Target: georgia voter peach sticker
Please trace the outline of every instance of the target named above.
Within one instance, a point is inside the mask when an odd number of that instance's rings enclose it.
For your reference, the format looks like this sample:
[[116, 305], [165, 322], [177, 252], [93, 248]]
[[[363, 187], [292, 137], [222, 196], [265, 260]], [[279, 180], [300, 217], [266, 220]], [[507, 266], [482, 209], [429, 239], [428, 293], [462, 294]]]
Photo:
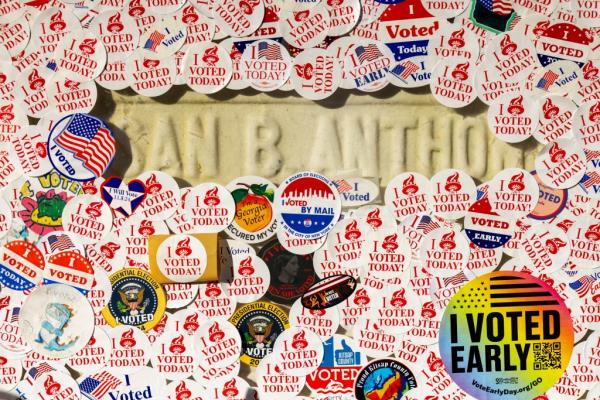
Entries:
[[468, 174], [461, 170], [455, 169], [447, 169], [437, 173], [430, 179], [431, 187], [431, 192], [428, 201], [433, 213], [440, 217], [450, 220], [455, 220], [464, 217], [470, 206], [476, 199], [476, 186], [472, 178]]
[[585, 173], [586, 169], [586, 158], [582, 148], [576, 141], [571, 140], [562, 138], [547, 144], [538, 154], [535, 160], [535, 168], [541, 182], [553, 188], [562, 189], [567, 189], [576, 185], [581, 179]]
[[475, 89], [475, 62], [466, 60], [454, 59], [440, 60], [432, 70], [430, 88], [435, 99], [442, 104], [450, 108], [459, 108], [467, 106], [474, 101], [477, 96]]
[[214, 233], [222, 231], [228, 227], [234, 219], [236, 206], [233, 198], [231, 194], [226, 188], [219, 184], [213, 183], [203, 183], [196, 186], [188, 193], [184, 207], [186, 211], [194, 232], [203, 233]]
[[490, 105], [487, 115], [488, 126], [497, 138], [508, 143], [519, 143], [529, 138], [537, 128], [538, 122], [538, 111], [537, 104], [529, 95], [521, 93], [517, 94], [509, 93], [501, 96], [494, 100]]
[[199, 93], [210, 94], [218, 91], [225, 87], [231, 78], [233, 72], [232, 61], [227, 52], [223, 47], [209, 41], [192, 44], [188, 49], [183, 64], [183, 72], [187, 85], [193, 90]]
[[156, 261], [161, 272], [169, 279], [181, 283], [185, 283], [197, 281], [202, 275], [207, 265], [207, 256], [206, 251], [201, 241], [192, 235], [171, 235], [158, 246], [156, 257]]
[[462, 389], [475, 398], [488, 398], [491, 392], [520, 400], [529, 400], [543, 394], [557, 382], [567, 368], [573, 347], [573, 327], [570, 313], [563, 300], [551, 286], [530, 274], [518, 272], [493, 272], [481, 276], [467, 283], [453, 296], [444, 313], [440, 329], [439, 349], [443, 364], [451, 377]]
[[418, 173], [407, 172], [396, 176], [390, 181], [386, 187], [384, 198], [386, 206], [392, 210], [395, 218], [400, 222], [411, 215], [424, 214], [430, 212], [429, 197], [432, 191], [430, 180]]

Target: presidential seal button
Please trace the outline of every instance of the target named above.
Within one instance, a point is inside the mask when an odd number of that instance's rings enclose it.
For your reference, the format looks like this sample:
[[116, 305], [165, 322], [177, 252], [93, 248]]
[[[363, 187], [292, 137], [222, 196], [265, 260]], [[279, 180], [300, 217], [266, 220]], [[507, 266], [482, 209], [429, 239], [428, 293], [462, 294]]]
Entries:
[[49, 158], [55, 169], [65, 177], [78, 181], [86, 181], [95, 179], [103, 175], [113, 160], [116, 150], [116, 144], [114, 135], [106, 123], [95, 117], [85, 114], [76, 113], [64, 117], [53, 125], [48, 142]]
[[0, 282], [8, 288], [20, 291], [31, 289], [42, 279], [45, 263], [44, 256], [35, 245], [25, 241], [18, 240], [6, 243], [0, 249]]
[[303, 255], [297, 255], [289, 252], [280, 244], [278, 240], [273, 240], [262, 247], [258, 255], [268, 266], [270, 273], [270, 283], [265, 297], [276, 302], [287, 303], [289, 304], [301, 296], [316, 281], [316, 277], [313, 266], [313, 259], [311, 254]]
[[240, 358], [243, 363], [252, 366], [258, 366], [261, 359], [272, 352], [275, 341], [289, 326], [288, 317], [285, 310], [274, 304], [267, 302], [256, 302], [243, 305], [229, 318], [230, 322], [235, 325], [242, 339], [242, 354]]
[[127, 325], [131, 325], [139, 328], [145, 332], [153, 328], [161, 319], [166, 307], [166, 299], [162, 287], [153, 278], [150, 274], [142, 270], [135, 268], [128, 268], [114, 273], [110, 276], [110, 280], [112, 287], [112, 294], [108, 305], [103, 309], [102, 313], [110, 326]]
[[19, 324], [21, 328], [23, 338], [35, 351], [47, 357], [63, 359], [71, 357], [76, 354], [87, 345], [94, 331], [94, 315], [93, 310], [86, 298], [76, 289], [70, 286], [62, 284], [53, 284], [36, 288], [24, 301], [19, 318]]

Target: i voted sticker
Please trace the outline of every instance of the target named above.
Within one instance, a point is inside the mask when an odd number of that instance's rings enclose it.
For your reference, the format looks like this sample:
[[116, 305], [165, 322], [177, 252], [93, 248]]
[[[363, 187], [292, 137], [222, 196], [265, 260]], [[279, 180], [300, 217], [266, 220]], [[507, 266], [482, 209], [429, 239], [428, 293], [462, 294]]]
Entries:
[[431, 192], [428, 201], [433, 213], [443, 218], [450, 220], [455, 220], [464, 217], [471, 204], [476, 200], [476, 186], [473, 180], [468, 174], [463, 171], [455, 169], [447, 169], [439, 172], [432, 177], [430, 181], [431, 185]]
[[549, 95], [540, 99], [538, 103], [539, 111], [539, 124], [533, 134], [534, 138], [542, 144], [546, 144], [554, 141], [560, 138], [568, 138], [572, 137], [572, 124], [574, 115], [577, 110], [576, 105], [569, 98], [558, 95]]
[[146, 30], [140, 37], [139, 42], [141, 56], [149, 58], [163, 60], [169, 58], [184, 45], [187, 35], [187, 28], [182, 22], [169, 15], [159, 19]]
[[116, 143], [113, 132], [104, 121], [90, 115], [77, 113], [62, 118], [53, 125], [48, 142], [48, 149], [52, 165], [63, 175], [71, 179], [79, 181], [87, 181], [102, 176], [114, 158], [116, 150]]
[[67, 203], [63, 211], [63, 227], [65, 231], [74, 235], [84, 245], [95, 243], [103, 240], [111, 230], [113, 221], [112, 211], [108, 204], [100, 199], [96, 196], [85, 194], [76, 197]]
[[85, 295], [91, 289], [94, 279], [94, 271], [89, 261], [78, 252], [72, 251], [64, 251], [53, 254], [48, 257], [43, 276], [43, 281], [44, 285], [48, 285], [58, 283], [65, 284], [73, 287]]
[[432, 70], [430, 87], [433, 95], [438, 102], [450, 108], [459, 108], [464, 107], [472, 103], [476, 99], [475, 82], [475, 64], [471, 61], [448, 59], [450, 60], [440, 60]]
[[535, 160], [535, 165], [537, 173], [541, 182], [552, 188], [561, 189], [567, 189], [572, 187], [578, 183], [586, 172], [586, 159], [583, 150], [579, 144], [572, 140], [562, 138], [547, 144], [538, 154]]
[[226, 188], [221, 185], [214, 183], [203, 183], [192, 188], [186, 197], [186, 201], [184, 207], [195, 232], [208, 233], [214, 233], [222, 231], [230, 225], [234, 218], [236, 209], [233, 197]]
[[287, 178], [277, 190], [274, 203], [279, 221], [284, 229], [293, 235], [301, 238], [312, 239], [323, 236], [331, 230], [339, 218], [341, 211], [341, 201], [336, 187], [329, 179], [318, 173], [306, 171], [298, 173]]
[[469, 247], [468, 242], [464, 236], [446, 226], [435, 230], [426, 236], [420, 250], [420, 257], [424, 266], [430, 274], [440, 277], [450, 277], [463, 270], [468, 261]]
[[156, 255], [156, 261], [161, 272], [170, 280], [181, 283], [185, 283], [197, 281], [202, 275], [207, 265], [207, 256], [205, 248], [200, 240], [190, 235], [171, 235], [159, 245]]
[[26, 241], [18, 240], [5, 243], [0, 250], [0, 282], [8, 288], [20, 291], [31, 289], [37, 285], [41, 280], [44, 272], [45, 264], [44, 256], [36, 246]]
[[501, 96], [496, 99], [491, 103], [487, 113], [488, 125], [492, 131], [499, 139], [508, 143], [518, 143], [527, 139], [535, 132], [538, 125], [538, 110], [536, 102], [528, 95], [508, 93]]
[[153, 354], [151, 359], [154, 370], [169, 380], [185, 379], [191, 377], [194, 367], [198, 361], [198, 353], [193, 351], [193, 342], [192, 338], [177, 331], [172, 331], [164, 333], [153, 345]]
[[312, 100], [322, 100], [332, 95], [338, 89], [341, 79], [341, 69], [337, 57], [331, 55], [328, 50], [316, 48], [311, 48], [305, 50], [294, 58], [294, 69], [290, 78], [295, 91], [303, 97]]
[[465, 232], [470, 241], [479, 248], [486, 249], [495, 249], [500, 247], [507, 243], [513, 235], [514, 228], [508, 217], [501, 215], [494, 210], [487, 195], [474, 203], [465, 217], [464, 224]]
[[60, 76], [79, 82], [91, 81], [100, 75], [106, 63], [107, 57], [106, 49], [98, 37], [88, 29], [79, 29], [71, 32], [64, 37], [56, 48], [54, 55], [57, 71]]
[[194, 44], [187, 49], [186, 56], [183, 63], [183, 75], [188, 86], [198, 93], [208, 94], [217, 92], [226, 86], [231, 78], [233, 72], [232, 61], [227, 51], [219, 45], [207, 41]]
[[530, 213], [538, 203], [540, 190], [536, 180], [529, 172], [518, 168], [509, 168], [503, 170], [494, 177], [490, 183], [487, 196], [493, 211], [506, 218], [522, 217]]
[[292, 71], [292, 60], [288, 52], [284, 46], [276, 41], [268, 39], [261, 39], [246, 46], [240, 61], [242, 79], [248, 83], [251, 87], [259, 91], [266, 92], [272, 91], [281, 88], [289, 78]]
[[385, 203], [393, 212], [395, 217], [399, 222], [412, 215], [429, 213], [430, 206], [428, 200], [432, 191], [430, 180], [420, 174], [407, 172], [399, 175], [394, 178], [388, 183], [385, 193]]
[[301, 377], [305, 376], [316, 370], [322, 362], [324, 353], [322, 341], [317, 334], [308, 329], [296, 327], [291, 327], [283, 332], [277, 339], [273, 351], [274, 361], [287, 375]]

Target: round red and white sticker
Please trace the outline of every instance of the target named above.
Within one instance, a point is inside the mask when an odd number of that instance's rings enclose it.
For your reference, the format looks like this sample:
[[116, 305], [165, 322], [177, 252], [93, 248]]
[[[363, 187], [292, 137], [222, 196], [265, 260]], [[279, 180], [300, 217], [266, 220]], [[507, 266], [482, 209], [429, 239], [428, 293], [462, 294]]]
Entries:
[[[108, 235], [107, 239], [101, 242], [86, 246], [85, 251], [87, 259], [91, 263], [95, 270], [101, 269], [109, 273], [119, 268], [124, 265], [126, 252], [125, 243], [119, 240], [115, 232]], [[59, 234], [52, 233], [48, 235], [58, 236]]]
[[188, 48], [186, 57], [184, 61], [183, 72], [187, 85], [195, 91], [199, 93], [210, 94], [218, 91], [225, 87], [231, 78], [233, 72], [232, 61], [227, 52], [223, 47], [211, 42], [201, 42], [192, 45]]
[[103, 70], [107, 60], [107, 55], [105, 47], [98, 37], [89, 30], [80, 29], [71, 32], [63, 38], [57, 47], [53, 58], [56, 63], [57, 73], [61, 76], [79, 82], [83, 82], [90, 81], [98, 77]]
[[89, 113], [95, 105], [97, 97], [97, 87], [93, 81], [81, 82], [77, 82], [67, 78], [56, 76], [48, 84], [46, 93], [49, 103], [47, 116], [57, 120], [68, 114], [75, 113]]
[[344, 269], [348, 269], [354, 267], [356, 263], [360, 260], [363, 252], [362, 248], [365, 241], [367, 231], [365, 226], [359, 226], [358, 222], [355, 218], [349, 217], [338, 221], [327, 237], [327, 245], [330, 254], [334, 261]]
[[509, 241], [513, 234], [514, 229], [509, 219], [501, 216], [493, 210], [488, 197], [484, 196], [470, 207], [469, 211], [465, 217], [464, 226], [466, 235], [472, 243], [480, 248], [491, 249], [499, 248]]
[[21, 360], [14, 358], [8, 358], [3, 354], [0, 358], [0, 371], [2, 371], [2, 379], [0, 382], [0, 390], [7, 392], [12, 390], [14, 388], [21, 382], [22, 372]]
[[171, 332], [166, 332], [152, 345], [153, 349], [153, 354], [151, 359], [154, 370], [159, 374], [170, 380], [186, 379], [192, 376], [195, 364], [197, 364], [199, 355], [194, 349], [194, 343], [191, 337], [176, 331]]
[[340, 315], [338, 309], [335, 307], [331, 307], [324, 309], [315, 310], [306, 308], [302, 303], [299, 297], [293, 304], [290, 309], [289, 318], [291, 326], [296, 326], [309, 329], [319, 335], [322, 341], [328, 340], [338, 329], [340, 322]]
[[113, 328], [109, 328], [108, 334], [111, 340], [112, 347], [112, 351], [107, 363], [107, 367], [119, 374], [131, 374], [140, 370], [148, 364], [153, 353], [151, 344], [148, 338], [143, 331], [136, 327], [123, 325]]
[[327, 235], [312, 239], [307, 239], [291, 234], [279, 225], [276, 229], [277, 238], [284, 248], [293, 254], [304, 255], [312, 253], [323, 247], [323, 245], [326, 241]]
[[125, 59], [132, 54], [137, 47], [139, 42], [140, 35], [133, 18], [123, 11], [115, 10], [101, 12], [97, 17], [95, 17], [90, 28], [100, 39], [104, 45], [107, 53], [108, 62], [112, 62]]
[[187, 36], [187, 28], [185, 24], [177, 19], [173, 14], [159, 19], [155, 23], [148, 27], [140, 37], [139, 43], [140, 45], [139, 50], [144, 57], [148, 58], [164, 60], [174, 55], [176, 51], [180, 49], [185, 43]]
[[314, 47], [323, 41], [328, 34], [331, 22], [329, 12], [322, 1], [316, 5], [310, 8], [299, 10], [289, 11], [285, 10], [281, 13], [280, 22], [283, 37], [287, 43], [297, 48], [306, 49]]
[[488, 248], [481, 247], [471, 242], [469, 258], [466, 269], [477, 276], [494, 271], [499, 265], [503, 254], [502, 247]]
[[266, 39], [262, 39], [248, 44], [243, 52], [241, 60], [241, 70], [242, 78], [253, 88], [257, 90], [266, 92], [275, 90], [281, 88], [289, 78], [292, 70], [292, 60], [286, 48], [277, 41]]
[[208, 398], [205, 388], [199, 383], [190, 379], [184, 379], [180, 380], [175, 380], [168, 384], [162, 396], [166, 396], [167, 400], [182, 400], [186, 399], [193, 400], [203, 400]]
[[446, 18], [446, 19], [455, 17], [461, 14], [470, 4], [468, 0], [453, 0], [447, 1], [427, 0], [423, 0], [422, 3], [425, 10], [435, 17]]
[[362, 267], [362, 275], [369, 275], [375, 278], [384, 280], [390, 278], [399, 276], [405, 273], [409, 268], [412, 257], [412, 253], [409, 240], [403, 235], [399, 235], [398, 230], [381, 230], [376, 232], [372, 232], [367, 235], [363, 245], [362, 256], [359, 263]]
[[279, 335], [273, 348], [273, 362], [281, 368], [288, 375], [298, 377], [304, 377], [316, 370], [322, 362], [324, 353], [323, 344], [318, 335], [309, 329], [297, 327], [291, 327]]
[[581, 146], [589, 150], [596, 151], [600, 150], [600, 100], [596, 99], [587, 101], [581, 104], [575, 113], [572, 123], [572, 127], [575, 138], [578, 139]]
[[211, 380], [206, 387], [210, 399], [215, 400], [243, 400], [255, 398], [255, 392], [244, 379], [237, 376], [227, 376]]
[[553, 188], [563, 189], [567, 189], [572, 187], [579, 183], [586, 170], [586, 159], [585, 154], [581, 146], [575, 141], [564, 138], [560, 138], [553, 142], [547, 144], [537, 155], [535, 161], [535, 168], [540, 179], [543, 183]]
[[377, 205], [366, 205], [355, 210], [354, 216], [359, 222], [359, 224], [363, 224], [372, 231], [377, 232], [375, 231], [394, 229], [397, 227], [396, 221], [392, 213], [388, 207]]
[[194, 336], [198, 331], [201, 325], [205, 323], [207, 320], [206, 316], [201, 311], [188, 307], [178, 311], [173, 315], [172, 322], [169, 329], [166, 331], [173, 331], [182, 332], [190, 336]]
[[341, 79], [341, 68], [337, 57], [333, 56], [328, 50], [316, 48], [311, 48], [305, 50], [294, 58], [294, 70], [291, 75], [290, 79], [295, 91], [303, 97], [312, 100], [321, 100], [330, 96], [336, 91], [339, 86]]
[[87, 345], [76, 354], [68, 359], [67, 362], [68, 366], [83, 375], [91, 374], [104, 368], [106, 365], [112, 352], [112, 343], [110, 338], [105, 331], [101, 328], [96, 327], [93, 335], [90, 339]]
[[282, 400], [297, 399], [296, 395], [303, 389], [306, 380], [305, 376], [291, 376], [277, 364], [275, 355], [271, 353], [262, 358], [256, 370], [256, 380], [258, 389], [258, 393], [261, 399], [277, 399]]
[[509, 168], [501, 171], [490, 181], [488, 191], [488, 198], [493, 211], [506, 218], [517, 219], [530, 213], [538, 203], [540, 190], [535, 177], [527, 171], [517, 168]]
[[108, 275], [108, 273], [102, 269], [94, 270], [94, 279], [92, 287], [86, 296], [96, 315], [100, 315], [102, 310], [106, 305], [110, 299], [112, 289]]
[[403, 334], [410, 330], [417, 322], [421, 317], [418, 312], [421, 306], [419, 298], [411, 289], [400, 286], [392, 285], [386, 285], [379, 296], [375, 297], [371, 308], [367, 314], [367, 318], [374, 324], [378, 326], [387, 333], [399, 335]]
[[108, 60], [104, 70], [96, 79], [95, 82], [101, 86], [109, 90], [121, 90], [127, 88], [130, 84], [129, 77], [125, 75], [126, 61], [124, 60], [113, 60], [115, 61]]
[[219, 184], [213, 183], [203, 183], [191, 189], [187, 196], [184, 207], [187, 213], [188, 219], [194, 232], [205, 233], [214, 233], [221, 232], [229, 226], [235, 217], [236, 206], [233, 198], [231, 194], [226, 188]]
[[141, 204], [138, 213], [145, 218], [155, 221], [159, 220], [163, 220], [174, 214], [176, 210], [181, 205], [181, 195], [179, 187], [175, 179], [168, 174], [160, 171], [149, 171], [142, 174], [136, 178], [144, 183], [146, 190], [146, 198]]
[[22, 292], [9, 289], [4, 287], [0, 296], [0, 348], [4, 354], [13, 358], [20, 358], [27, 353], [31, 354], [32, 347], [28, 345], [23, 336], [19, 323], [19, 316], [25, 296]]
[[549, 95], [542, 98], [538, 101], [539, 115], [539, 123], [537, 128], [533, 134], [534, 138], [539, 142], [543, 144], [554, 141], [560, 138], [572, 138], [572, 126], [573, 118], [577, 110], [577, 106], [571, 100], [566, 97], [558, 95]]
[[232, 76], [227, 86], [227, 88], [234, 90], [241, 90], [247, 88], [249, 84], [243, 77], [241, 69], [241, 61], [243, 52], [239, 49], [244, 46], [242, 46], [239, 39], [230, 38], [227, 38], [218, 44], [225, 49], [228, 53], [232, 61]]
[[469, 243], [465, 236], [456, 231], [446, 227], [441, 227], [428, 234], [423, 241], [420, 252], [420, 258], [425, 269], [431, 274], [438, 277], [450, 277], [462, 271], [468, 262], [469, 256]]
[[76, 381], [67, 373], [56, 370], [54, 371], [50, 371], [34, 381], [32, 392], [35, 393], [35, 398], [53, 400], [77, 400], [81, 399], [81, 394], [80, 389]]
[[148, 241], [149, 236], [156, 234], [169, 234], [168, 226], [162, 221], [154, 221], [145, 219], [138, 215], [134, 215], [126, 220], [120, 231], [120, 242], [125, 246], [125, 264], [131, 267], [138, 267], [149, 271], [149, 264]]
[[43, 277], [45, 266], [45, 261], [42, 253], [34, 244], [21, 240], [16, 240], [5, 243], [0, 249], [0, 283], [7, 288], [15, 290], [22, 291], [34, 288], [40, 281]]
[[553, 94], [564, 96], [579, 88], [577, 83], [582, 75], [582, 71], [578, 64], [572, 61], [564, 60], [559, 60], [543, 67], [536, 68], [527, 78], [527, 86], [532, 88], [533, 95], [537, 97]]
[[44, 270], [43, 279], [43, 284], [48, 285], [56, 283], [61, 283], [73, 287], [85, 295], [91, 288], [94, 281], [94, 271], [89, 261], [78, 252], [72, 251], [63, 251], [49, 256]]
[[[12, 108], [16, 103], [3, 100], [0, 104], [0, 123], [3, 125], [19, 125], [22, 130], [27, 124], [21, 117], [26, 117], [25, 114], [35, 118], [39, 118], [45, 116], [50, 105], [47, 90], [49, 87], [50, 81], [55, 74], [52, 70], [41, 65], [35, 65], [21, 71], [16, 80], [15, 100], [24, 106]], [[4, 127], [1, 126], [3, 133], [14, 133], [15, 131], [9, 130], [8, 126]]]
[[153, 97], [161, 95], [165, 93], [173, 86], [177, 73], [175, 57], [166, 57], [160, 61], [157, 57], [148, 57], [139, 49], [126, 59], [124, 74], [131, 88], [137, 93], [144, 96]]
[[478, 98], [484, 103], [489, 105], [494, 100], [503, 94], [512, 93], [516, 95], [520, 93], [524, 90], [524, 82], [511, 80], [507, 81], [502, 78], [500, 74], [493, 65], [489, 65], [487, 62], [482, 62], [475, 67], [475, 86]]
[[582, 66], [582, 73], [579, 79], [576, 81], [577, 85], [570, 90], [569, 97], [577, 104], [581, 104], [586, 101], [594, 99], [596, 96], [597, 91], [600, 86], [600, 81], [598, 77], [600, 70], [600, 59], [597, 59], [598, 55], [595, 55], [593, 60], [589, 60]]
[[230, 379], [239, 375], [241, 363], [239, 359], [233, 363], [223, 368], [205, 367], [202, 363], [198, 363], [197, 367], [194, 372], [194, 377], [195, 381], [199, 383], [208, 389], [213, 383], [216, 379], [225, 378]]
[[235, 326], [224, 318], [216, 318], [205, 322], [199, 329], [193, 340], [195, 353], [199, 354], [199, 361], [207, 367], [222, 368], [232, 364], [239, 358], [242, 347], [242, 343], [240, 334]]
[[395, 334], [391, 332], [385, 327], [381, 326], [367, 315], [359, 316], [353, 329], [353, 339], [360, 349], [362, 353], [369, 357], [376, 358], [386, 357], [394, 352], [400, 339], [400, 335]]
[[198, 285], [194, 284], [174, 283], [170, 284], [163, 284], [163, 288], [165, 292], [167, 303], [167, 308], [174, 309], [186, 307], [195, 299], [198, 293]]
[[383, 43], [377, 40], [361, 39], [356, 41], [355, 45], [347, 50], [344, 62], [344, 68], [347, 73], [346, 79], [351, 81], [350, 87], [355, 88], [361, 91], [372, 92], [379, 90], [386, 86], [389, 82], [387, 78], [388, 73], [394, 61], [394, 57], [392, 51]]
[[32, 28], [31, 45], [40, 52], [43, 59], [50, 58], [61, 41], [69, 32], [80, 28], [80, 24], [74, 13], [54, 7], [49, 7], [37, 15], [31, 26]]
[[[458, 24], [449, 24], [444, 21], [428, 42], [427, 49], [428, 61], [430, 65], [434, 65], [438, 60], [451, 58], [458, 59], [469, 60], [473, 62], [477, 61], [480, 49], [477, 35], [473, 31]], [[427, 0], [422, 3], [427, 3]]]
[[539, 224], [528, 230], [522, 240], [517, 256], [523, 260], [528, 260], [538, 274], [555, 272], [559, 269], [568, 261], [571, 249], [570, 239], [565, 232], [559, 228], [549, 224]]
[[196, 281], [202, 276], [207, 265], [207, 253], [201, 241], [193, 236], [180, 234], [182, 235], [171, 235], [158, 246], [156, 257], [156, 261], [160, 271], [170, 280], [181, 283], [187, 283]]
[[270, 272], [264, 261], [256, 255], [250, 255], [244, 258], [235, 258], [233, 266], [234, 270], [234, 277], [229, 279], [229, 285], [227, 288], [229, 294], [235, 296], [238, 302], [243, 303], [247, 303], [255, 301], [261, 298], [266, 292], [270, 283]]
[[471, 176], [461, 170], [455, 169], [447, 169], [437, 173], [430, 179], [431, 187], [431, 191], [428, 201], [433, 213], [440, 217], [450, 220], [455, 220], [464, 217], [470, 206], [476, 199], [476, 186]]
[[559, 60], [569, 60], [578, 63], [582, 63], [586, 61], [590, 51], [589, 45], [593, 42], [593, 35], [591, 31], [587, 29], [583, 29], [578, 26], [571, 23], [559, 22], [547, 27], [536, 42], [536, 47], [540, 60], [544, 66]]
[[394, 216], [399, 222], [412, 215], [423, 214], [430, 212], [430, 207], [428, 201], [432, 191], [430, 180], [418, 173], [407, 172], [396, 176], [389, 182], [386, 188], [384, 197], [386, 206], [393, 211]]
[[485, 49], [485, 63], [496, 70], [502, 80], [507, 81], [520, 81], [525, 80], [534, 69], [540, 65], [536, 55], [534, 44], [527, 37], [511, 31], [495, 36]]
[[328, 34], [329, 37], [338, 36], [342, 36], [352, 31], [358, 22], [361, 16], [361, 2], [358, 0], [327, 0], [326, 3], [327, 10], [329, 11], [330, 23], [330, 28]]
[[329, 277], [333, 275], [346, 274], [350, 275], [356, 278], [359, 276], [358, 268], [354, 268], [351, 270], [343, 270], [339, 264], [338, 264], [331, 258], [329, 250], [325, 247], [323, 247], [316, 250], [313, 255], [313, 265], [315, 272], [321, 279]]
[[199, 288], [198, 295], [194, 302], [195, 306], [202, 311], [203, 314], [210, 318], [216, 318], [220, 317], [225, 318], [229, 318], [234, 312], [237, 304], [235, 296], [230, 295], [226, 283], [213, 282], [197, 285]]
[[511, 143], [519, 143], [529, 138], [536, 130], [539, 120], [537, 103], [528, 95], [508, 93], [501, 96], [494, 100], [490, 105], [487, 115], [488, 125], [494, 135], [504, 142]]
[[76, 197], [69, 201], [64, 208], [62, 218], [64, 230], [72, 234], [84, 245], [95, 243], [103, 240], [111, 230], [113, 219], [112, 211], [106, 202], [103, 201], [97, 196], [85, 194]]
[[212, 16], [219, 27], [226, 35], [234, 37], [245, 37], [257, 30], [263, 21], [265, 13], [264, 1], [260, 0], [243, 0], [239, 1], [233, 0], [213, 0]]
[[186, 0], [170, 0], [164, 1], [146, 0], [142, 0], [142, 5], [149, 9], [158, 14], [165, 15], [170, 15], [176, 12], [182, 7]]
[[440, 60], [432, 70], [430, 86], [432, 94], [437, 101], [450, 108], [459, 108], [464, 107], [472, 103], [477, 96], [475, 89], [475, 63], [471, 61], [467, 61], [460, 59], [456, 60], [453, 58], [446, 60]]
[[571, 251], [569, 259], [569, 263], [575, 263], [574, 267], [578, 269], [591, 269], [600, 267], [600, 221], [591, 218], [581, 219], [581, 218], [574, 223], [568, 233], [571, 245]]
[[185, 45], [191, 45], [193, 44], [212, 40], [215, 33], [215, 23], [213, 19], [201, 13], [188, 2], [177, 14], [180, 19], [187, 27], [187, 36]]

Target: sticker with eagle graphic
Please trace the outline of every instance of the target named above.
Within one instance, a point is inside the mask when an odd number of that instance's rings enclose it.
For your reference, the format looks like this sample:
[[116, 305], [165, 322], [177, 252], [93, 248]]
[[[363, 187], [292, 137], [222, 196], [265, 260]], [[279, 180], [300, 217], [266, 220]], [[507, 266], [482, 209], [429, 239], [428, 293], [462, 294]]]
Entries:
[[243, 305], [229, 318], [230, 322], [235, 325], [241, 337], [242, 343], [242, 353], [240, 360], [244, 363], [251, 366], [258, 366], [260, 362], [264, 357], [272, 352], [275, 341], [283, 331], [289, 328], [289, 322], [287, 314], [285, 310], [274, 304], [267, 302], [255, 302]]
[[110, 326], [127, 325], [136, 326], [145, 332], [151, 329], [161, 320], [166, 308], [166, 298], [163, 290], [159, 283], [155, 281], [151, 275], [143, 270], [136, 268], [129, 268], [118, 271], [109, 277], [113, 291], [108, 305], [101, 312]]

